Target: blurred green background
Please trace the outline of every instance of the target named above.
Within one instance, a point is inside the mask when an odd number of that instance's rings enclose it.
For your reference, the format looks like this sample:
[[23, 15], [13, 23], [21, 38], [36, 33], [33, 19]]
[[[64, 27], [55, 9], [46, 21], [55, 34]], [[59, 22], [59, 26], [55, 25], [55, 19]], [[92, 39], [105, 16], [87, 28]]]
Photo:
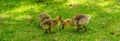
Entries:
[[[0, 41], [120, 41], [120, 0], [0, 0]], [[45, 12], [52, 16], [52, 18], [55, 18], [57, 16], [61, 16], [63, 20], [64, 19], [65, 19], [73, 17], [73, 15], [80, 14], [86, 14], [91, 16], [91, 19], [88, 25], [87, 26], [87, 32], [81, 32], [77, 33], [75, 32], [75, 28], [71, 27], [72, 26], [68, 26], [63, 30], [62, 31], [61, 26], [55, 27], [52, 31], [56, 33], [50, 34], [45, 34], [41, 27], [39, 25], [39, 21], [38, 16], [41, 12]]]

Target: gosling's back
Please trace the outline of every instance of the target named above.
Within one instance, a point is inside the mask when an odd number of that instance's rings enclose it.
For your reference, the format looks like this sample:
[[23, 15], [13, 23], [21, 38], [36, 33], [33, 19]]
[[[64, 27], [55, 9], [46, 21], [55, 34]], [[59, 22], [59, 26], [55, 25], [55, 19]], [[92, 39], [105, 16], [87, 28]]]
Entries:
[[40, 20], [43, 21], [46, 19], [51, 19], [51, 15], [50, 17], [49, 15], [45, 13], [41, 13], [39, 16]]
[[51, 19], [47, 19], [43, 21], [43, 23], [42, 21], [40, 25], [43, 27], [48, 27], [50, 24], [50, 26], [54, 26], [58, 24], [57, 23], [55, 20]]
[[72, 19], [72, 23], [75, 24], [77, 24], [77, 21], [79, 25], [84, 25], [88, 23], [89, 23], [90, 18], [91, 17], [84, 14], [77, 14], [79, 15], [75, 15]]

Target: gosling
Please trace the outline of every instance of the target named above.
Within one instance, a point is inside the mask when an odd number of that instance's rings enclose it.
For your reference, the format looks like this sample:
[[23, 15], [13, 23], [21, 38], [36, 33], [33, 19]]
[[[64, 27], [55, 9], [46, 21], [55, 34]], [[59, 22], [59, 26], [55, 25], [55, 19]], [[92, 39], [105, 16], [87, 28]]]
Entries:
[[78, 14], [74, 16], [73, 15], [72, 19], [67, 19], [63, 21], [62, 25], [62, 29], [64, 29], [65, 25], [68, 24], [72, 25], [73, 26], [77, 26], [77, 31], [79, 31], [80, 27], [83, 26], [85, 30], [86, 31], [87, 31], [86, 26], [89, 22], [91, 17], [84, 14]]
[[58, 15], [56, 19], [47, 19], [40, 23], [41, 27], [44, 29], [46, 34], [49, 33], [51, 33], [51, 28], [53, 28], [53, 27], [58, 25], [59, 22], [61, 22], [61, 17], [59, 16]]

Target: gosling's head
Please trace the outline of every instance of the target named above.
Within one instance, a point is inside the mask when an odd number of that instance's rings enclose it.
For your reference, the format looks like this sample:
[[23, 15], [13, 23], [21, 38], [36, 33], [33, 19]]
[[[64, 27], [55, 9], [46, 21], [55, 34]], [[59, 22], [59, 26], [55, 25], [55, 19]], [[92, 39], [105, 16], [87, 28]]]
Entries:
[[62, 22], [61, 16], [57, 16], [55, 20], [57, 22]]
[[71, 20], [69, 19], [65, 19], [63, 23], [64, 25], [69, 24], [71, 24]]
[[62, 23], [62, 28], [63, 30], [65, 26], [69, 24], [71, 24], [71, 20], [69, 19], [65, 19]]

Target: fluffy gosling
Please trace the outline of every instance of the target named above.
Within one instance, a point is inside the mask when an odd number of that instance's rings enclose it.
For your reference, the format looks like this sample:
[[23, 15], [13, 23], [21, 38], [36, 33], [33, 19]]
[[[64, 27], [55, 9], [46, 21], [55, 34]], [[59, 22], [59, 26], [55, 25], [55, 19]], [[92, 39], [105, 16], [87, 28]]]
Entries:
[[44, 30], [45, 28], [45, 33], [51, 33], [51, 28], [53, 28], [53, 27], [58, 25], [59, 22], [61, 22], [61, 17], [59, 15], [55, 20], [53, 19], [47, 19], [40, 23], [41, 26]]
[[83, 26], [85, 30], [86, 31], [87, 31], [86, 26], [89, 22], [91, 17], [83, 14], [78, 14], [74, 16], [73, 15], [72, 19], [67, 19], [63, 21], [62, 29], [63, 28], [64, 30], [64, 26], [67, 24], [69, 24], [73, 26], [77, 26], [77, 31], [79, 31], [80, 27]]

